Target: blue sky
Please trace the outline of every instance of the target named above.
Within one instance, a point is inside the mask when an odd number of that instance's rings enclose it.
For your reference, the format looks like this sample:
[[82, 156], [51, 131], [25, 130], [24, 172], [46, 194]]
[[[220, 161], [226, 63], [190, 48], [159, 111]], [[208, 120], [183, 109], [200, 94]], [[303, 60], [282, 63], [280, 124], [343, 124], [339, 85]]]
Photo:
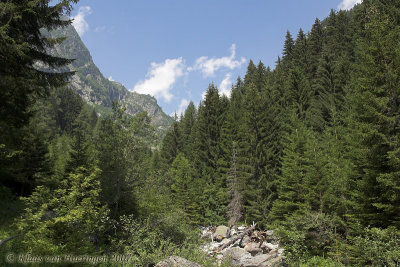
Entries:
[[266, 0], [203, 0], [199, 1], [183, 0], [122, 0], [118, 1], [100, 0], [81, 0], [75, 7], [72, 15], [75, 19], [74, 24], [83, 41], [90, 51], [94, 61], [104, 76], [119, 82], [130, 90], [155, 96], [159, 104], [167, 114], [183, 111], [191, 99], [197, 106], [208, 86], [212, 82], [219, 88], [220, 92], [229, 95], [230, 88], [238, 76], [244, 77], [249, 59], [257, 63], [261, 60], [264, 64], [273, 68], [277, 57], [281, 54], [286, 30], [290, 31], [295, 38], [300, 27], [307, 33], [317, 17], [323, 19], [328, 15], [331, 9], [348, 9], [362, 0], [282, 0], [278, 1]]

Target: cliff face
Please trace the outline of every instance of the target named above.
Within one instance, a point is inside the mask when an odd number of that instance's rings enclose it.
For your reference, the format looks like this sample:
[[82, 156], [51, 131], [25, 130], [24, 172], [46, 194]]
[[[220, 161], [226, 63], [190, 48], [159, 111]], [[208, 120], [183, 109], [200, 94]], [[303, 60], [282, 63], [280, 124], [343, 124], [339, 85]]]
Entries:
[[70, 26], [63, 29], [56, 30], [49, 33], [53, 38], [65, 36], [67, 38], [50, 53], [67, 58], [71, 58], [76, 60], [68, 67], [69, 70], [76, 71], [72, 78], [70, 85], [87, 103], [95, 107], [97, 112], [103, 115], [111, 112], [112, 102], [117, 100], [126, 106], [126, 113], [133, 116], [145, 110], [152, 119], [152, 123], [158, 130], [163, 131], [174, 121], [170, 116], [166, 115], [158, 105], [156, 99], [148, 95], [144, 95], [129, 91], [120, 83], [106, 79], [94, 63], [89, 51], [80, 38], [73, 26]]

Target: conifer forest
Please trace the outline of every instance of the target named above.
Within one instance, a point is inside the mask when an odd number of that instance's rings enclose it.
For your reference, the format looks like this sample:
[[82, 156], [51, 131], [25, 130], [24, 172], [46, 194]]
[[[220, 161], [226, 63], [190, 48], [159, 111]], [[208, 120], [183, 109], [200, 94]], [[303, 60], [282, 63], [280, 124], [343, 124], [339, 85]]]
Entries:
[[[165, 129], [155, 127], [147, 111], [128, 115], [126, 103], [111, 97], [105, 112], [89, 103], [70, 86], [71, 78], [79, 70], [68, 68], [76, 59], [66, 59], [51, 51], [69, 37], [55, 37], [48, 32], [70, 27], [71, 21], [68, 16], [78, 0], [2, 0], [0, 4], [0, 266], [154, 266], [169, 256], [179, 256], [199, 266], [218, 266], [216, 258], [203, 252], [199, 247], [207, 241], [200, 237], [201, 228], [223, 225], [230, 227], [255, 225], [258, 230], [273, 230], [284, 252], [281, 261], [274, 266], [400, 266], [400, 0], [366, 0], [349, 10], [332, 11], [326, 18], [315, 19], [310, 31], [287, 32], [281, 54], [274, 66], [265, 66], [261, 61], [249, 60], [245, 77], [238, 77], [231, 89], [230, 97], [220, 94], [216, 85], [211, 82], [201, 103], [191, 102], [183, 113], [165, 123]], [[108, 261], [69, 263], [49, 260], [60, 255], [106, 257]], [[113, 255], [128, 256], [125, 262], [112, 262]], [[220, 262], [219, 266], [234, 266], [228, 258]], [[28, 265], [20, 257], [28, 257]]]

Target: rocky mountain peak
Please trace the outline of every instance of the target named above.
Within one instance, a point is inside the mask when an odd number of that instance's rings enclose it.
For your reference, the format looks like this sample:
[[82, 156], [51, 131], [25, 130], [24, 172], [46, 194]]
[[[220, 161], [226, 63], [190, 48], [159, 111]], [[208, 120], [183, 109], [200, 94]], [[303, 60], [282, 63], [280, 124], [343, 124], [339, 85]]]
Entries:
[[129, 91], [120, 83], [115, 81], [111, 81], [105, 78], [93, 61], [92, 56], [73, 26], [69, 26], [65, 28], [58, 29], [47, 34], [54, 38], [63, 37], [67, 37], [61, 44], [51, 51], [52, 54], [66, 58], [75, 59], [73, 63], [68, 66], [69, 71], [76, 71], [72, 78], [70, 85], [86, 102], [94, 107], [99, 114], [105, 115], [111, 112], [112, 102], [117, 100], [126, 106], [126, 113], [133, 116], [145, 110], [152, 119], [152, 123], [158, 130], [163, 131], [169, 127], [172, 123], [173, 119], [162, 111], [155, 98], [149, 95], [144, 95]]

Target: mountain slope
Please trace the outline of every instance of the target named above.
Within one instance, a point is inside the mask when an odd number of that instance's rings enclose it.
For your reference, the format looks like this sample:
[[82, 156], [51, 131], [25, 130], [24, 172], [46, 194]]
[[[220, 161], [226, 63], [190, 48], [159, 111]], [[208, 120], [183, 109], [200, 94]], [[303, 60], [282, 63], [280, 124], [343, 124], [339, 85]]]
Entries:
[[166, 129], [171, 124], [173, 120], [170, 116], [166, 115], [158, 105], [156, 99], [149, 95], [144, 95], [129, 91], [120, 83], [106, 79], [94, 63], [89, 51], [80, 38], [73, 26], [70, 26], [63, 29], [59, 29], [51, 32], [50, 35], [54, 38], [66, 36], [67, 38], [50, 53], [62, 57], [75, 59], [74, 63], [68, 66], [69, 70], [76, 71], [72, 78], [70, 85], [74, 90], [76, 90], [87, 103], [95, 107], [97, 112], [103, 115], [111, 112], [112, 102], [117, 100], [126, 106], [126, 113], [133, 116], [145, 110], [152, 119], [152, 124], [158, 129], [162, 131]]

